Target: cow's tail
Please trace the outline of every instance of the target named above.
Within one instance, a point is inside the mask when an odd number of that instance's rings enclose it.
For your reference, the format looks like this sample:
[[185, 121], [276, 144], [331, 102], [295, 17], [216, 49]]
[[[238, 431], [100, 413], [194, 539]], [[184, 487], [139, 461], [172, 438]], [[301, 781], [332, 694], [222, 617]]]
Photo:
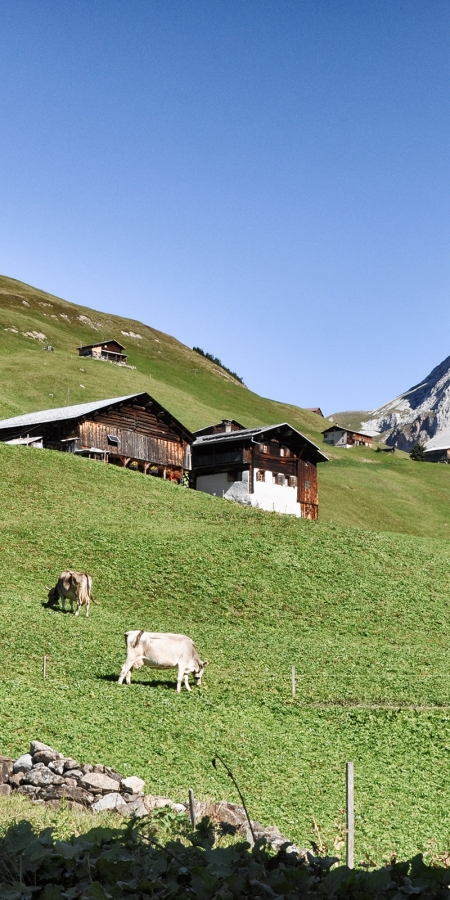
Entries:
[[137, 647], [144, 632], [142, 629], [141, 631], [139, 631], [136, 637], [131, 644], [131, 646], [134, 650]]

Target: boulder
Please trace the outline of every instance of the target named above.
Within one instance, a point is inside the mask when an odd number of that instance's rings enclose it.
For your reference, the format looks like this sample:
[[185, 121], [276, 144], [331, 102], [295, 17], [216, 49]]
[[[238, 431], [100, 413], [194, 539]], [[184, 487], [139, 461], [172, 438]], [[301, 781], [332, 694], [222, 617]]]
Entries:
[[[63, 775], [64, 771], [64, 760], [55, 759], [48, 762], [48, 768], [52, 771], [59, 775]], [[35, 755], [34, 760], [37, 759]], [[44, 754], [47, 751], [43, 751]]]
[[13, 789], [18, 787], [23, 779], [25, 773], [23, 772], [18, 772], [18, 773], [10, 775], [9, 778], [9, 782], [8, 782], [13, 788]]
[[64, 758], [64, 759], [60, 761], [62, 762], [65, 770], [74, 769], [79, 769], [80, 767], [78, 762], [72, 758]]
[[0, 796], [7, 796], [11, 793], [12, 789], [10, 785], [6, 783], [1, 783], [0, 786]]
[[106, 794], [94, 803], [92, 804], [91, 808], [92, 812], [97, 813], [106, 810], [115, 810], [124, 814], [127, 815], [128, 806], [118, 792], [112, 792], [107, 794]]
[[129, 816], [133, 815], [138, 818], [142, 818], [148, 814], [145, 804], [141, 798], [138, 798], [126, 804], [126, 810], [123, 811], [123, 814]]
[[64, 770], [64, 777], [65, 779], [70, 778], [74, 778], [77, 782], [81, 780], [83, 776], [83, 774], [80, 769], [71, 769], [67, 770]]
[[55, 752], [50, 746], [46, 744], [36, 740], [31, 742], [30, 747], [30, 754], [33, 755], [39, 751], [48, 750]]
[[34, 768], [25, 773], [22, 784], [32, 785], [40, 787], [48, 785], [58, 785], [64, 783], [64, 779], [54, 773], [49, 769], [45, 767], [46, 768]]
[[65, 777], [64, 782], [68, 787], [73, 788], [77, 787], [78, 786], [78, 782], [75, 778]]
[[142, 792], [145, 785], [145, 781], [140, 778], [136, 776], [132, 776], [122, 779], [121, 783], [121, 788], [124, 792], [133, 793], [138, 793]]
[[103, 774], [104, 772], [105, 767], [101, 764], [94, 764], [93, 767], [93, 772]]
[[186, 810], [183, 804], [178, 804], [174, 803], [171, 799], [165, 797], [149, 795], [146, 795], [143, 801], [148, 813], [155, 809], [160, 808], [167, 806], [177, 811], [181, 811], [185, 812]]
[[51, 762], [58, 759], [58, 755], [56, 751], [50, 750], [41, 750], [33, 754], [33, 764], [39, 763], [43, 763], [47, 765]]
[[75, 802], [82, 805], [83, 807], [90, 806], [94, 800], [93, 794], [79, 787], [70, 787], [64, 784], [60, 785], [50, 785], [41, 789], [40, 798], [46, 801], [53, 800], [59, 800], [64, 799]]
[[117, 791], [119, 785], [115, 780], [104, 774], [96, 772], [92, 772], [84, 775], [83, 776], [80, 783], [82, 787], [83, 787], [94, 792], [99, 792], [104, 793]]
[[105, 765], [104, 770], [105, 774], [117, 781], [120, 782], [122, 781], [123, 777], [122, 775], [118, 773], [113, 769]]
[[40, 788], [36, 786], [32, 785], [24, 784], [20, 784], [18, 788], [19, 792], [33, 798], [39, 794]]
[[87, 774], [93, 771], [93, 766], [90, 764], [85, 764], [80, 767], [83, 774]]
[[4, 756], [0, 756], [0, 783], [4, 783], [7, 782], [9, 775], [13, 773], [14, 760]]
[[13, 773], [24, 772], [28, 772], [32, 767], [33, 762], [31, 754], [27, 753], [28, 754], [24, 754], [16, 760], [13, 766]]

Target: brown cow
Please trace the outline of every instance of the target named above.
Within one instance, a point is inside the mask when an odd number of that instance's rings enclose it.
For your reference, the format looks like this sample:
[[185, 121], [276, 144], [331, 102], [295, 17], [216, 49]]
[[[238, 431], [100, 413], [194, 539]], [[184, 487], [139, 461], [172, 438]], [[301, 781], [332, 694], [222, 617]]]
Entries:
[[48, 601], [50, 605], [56, 605], [61, 598], [63, 612], [65, 609], [65, 603], [66, 599], [70, 601], [72, 613], [75, 602], [77, 608], [75, 613], [75, 617], [79, 615], [81, 607], [86, 606], [86, 618], [89, 614], [90, 603], [93, 602], [92, 597], [92, 579], [90, 575], [69, 570], [61, 574], [55, 587], [49, 590], [48, 597]]

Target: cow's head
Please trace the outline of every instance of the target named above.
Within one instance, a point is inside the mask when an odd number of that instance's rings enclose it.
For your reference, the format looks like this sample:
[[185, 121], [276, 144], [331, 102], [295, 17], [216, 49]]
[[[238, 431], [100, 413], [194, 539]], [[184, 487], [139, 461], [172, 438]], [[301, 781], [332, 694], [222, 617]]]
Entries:
[[196, 670], [194, 672], [194, 676], [197, 686], [200, 686], [204, 669], [209, 664], [208, 660], [203, 661], [199, 660], [197, 666]]
[[57, 589], [57, 585], [56, 587], [51, 588], [48, 593], [48, 604], [52, 606], [58, 604], [59, 602], [59, 594]]

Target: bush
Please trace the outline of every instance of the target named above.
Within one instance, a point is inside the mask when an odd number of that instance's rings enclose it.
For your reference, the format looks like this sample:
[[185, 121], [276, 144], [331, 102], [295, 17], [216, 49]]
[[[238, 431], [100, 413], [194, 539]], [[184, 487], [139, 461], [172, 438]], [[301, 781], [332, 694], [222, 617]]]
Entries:
[[411, 459], [415, 461], [425, 461], [425, 454], [424, 456], [425, 449], [425, 444], [419, 441], [413, 445], [409, 455]]

